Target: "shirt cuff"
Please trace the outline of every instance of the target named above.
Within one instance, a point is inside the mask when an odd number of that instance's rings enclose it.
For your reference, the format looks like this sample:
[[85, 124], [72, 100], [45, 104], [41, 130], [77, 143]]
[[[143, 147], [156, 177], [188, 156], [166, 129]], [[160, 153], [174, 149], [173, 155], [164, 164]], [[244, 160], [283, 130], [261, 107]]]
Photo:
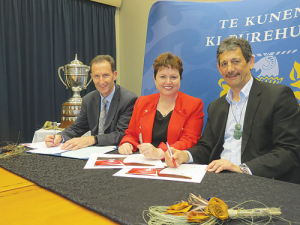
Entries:
[[189, 161], [186, 163], [193, 163], [193, 158], [190, 152], [186, 150], [185, 151], [184, 149], [185, 153], [186, 151], [189, 156]]
[[62, 143], [65, 143], [65, 139], [61, 134], [62, 140], [61, 144]]

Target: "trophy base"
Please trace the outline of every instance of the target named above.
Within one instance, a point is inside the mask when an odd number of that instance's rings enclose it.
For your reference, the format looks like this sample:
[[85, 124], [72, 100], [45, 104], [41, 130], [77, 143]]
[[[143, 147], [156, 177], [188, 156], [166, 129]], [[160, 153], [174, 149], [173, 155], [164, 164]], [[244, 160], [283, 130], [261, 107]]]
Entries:
[[59, 128], [66, 128], [73, 124], [74, 122], [77, 118], [80, 112], [81, 108], [81, 100], [80, 102], [76, 101], [77, 102], [71, 102], [69, 99], [68, 101], [62, 104], [61, 117], [61, 123], [59, 126]]

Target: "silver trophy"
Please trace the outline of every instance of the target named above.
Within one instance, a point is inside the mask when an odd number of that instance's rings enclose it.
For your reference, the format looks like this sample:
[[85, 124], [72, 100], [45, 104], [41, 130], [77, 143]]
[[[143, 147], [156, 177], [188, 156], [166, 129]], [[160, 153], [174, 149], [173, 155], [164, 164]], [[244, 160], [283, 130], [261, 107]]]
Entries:
[[[91, 82], [92, 78], [88, 81], [88, 75], [90, 68], [90, 66], [85, 65], [77, 59], [77, 55], [76, 53], [75, 58], [70, 64], [67, 64], [58, 68], [58, 74], [61, 81], [66, 87], [66, 89], [72, 89], [73, 93], [72, 97], [62, 104], [61, 117], [61, 121], [60, 128], [65, 128], [71, 125], [76, 119], [79, 114], [81, 107], [82, 99], [80, 95], [80, 91], [86, 89]], [[62, 69], [64, 72], [64, 76], [65, 80], [62, 79], [60, 72]]]

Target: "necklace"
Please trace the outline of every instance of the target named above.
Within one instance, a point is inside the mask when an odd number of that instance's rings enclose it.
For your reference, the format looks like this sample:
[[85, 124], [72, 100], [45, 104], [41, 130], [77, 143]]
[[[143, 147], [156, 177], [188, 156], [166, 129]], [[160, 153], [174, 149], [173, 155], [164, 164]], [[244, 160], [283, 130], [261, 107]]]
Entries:
[[241, 124], [240, 123], [244, 107], [246, 104], [248, 100], [248, 98], [247, 98], [242, 108], [240, 116], [239, 123], [237, 120], [234, 114], [232, 104], [229, 106], [231, 106], [231, 110], [233, 115], [236, 122], [235, 126], [234, 135], [233, 134], [234, 139], [239, 140], [242, 136]]
[[176, 102], [177, 97], [176, 95], [175, 99], [172, 100], [171, 104], [167, 104], [167, 105], [161, 102], [161, 100], [160, 98], [157, 106], [157, 109], [161, 114], [164, 118], [165, 117], [173, 110], [174, 110], [175, 106], [175, 102]]
[[174, 108], [174, 106], [170, 108], [167, 108], [166, 113], [164, 114], [161, 113], [163, 117], [166, 117]]

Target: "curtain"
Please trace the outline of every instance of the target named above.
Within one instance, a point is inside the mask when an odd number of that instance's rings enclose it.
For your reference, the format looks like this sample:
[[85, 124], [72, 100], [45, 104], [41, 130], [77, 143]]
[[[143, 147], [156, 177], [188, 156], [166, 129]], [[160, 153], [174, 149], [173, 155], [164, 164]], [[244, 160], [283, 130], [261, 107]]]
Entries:
[[[58, 68], [72, 62], [75, 58], [75, 53], [83, 64], [88, 65], [93, 57], [100, 54], [108, 54], [115, 58], [116, 54], [115, 25], [115, 7], [110, 6], [85, 0], [0, 0], [0, 118], [0, 143], [9, 141], [22, 143], [31, 142], [35, 131], [43, 126], [46, 121], [60, 121], [61, 107], [62, 103], [72, 96], [72, 91], [64, 86], [58, 76]], [[96, 88], [92, 82], [85, 91], [81, 91], [81, 97]]]

